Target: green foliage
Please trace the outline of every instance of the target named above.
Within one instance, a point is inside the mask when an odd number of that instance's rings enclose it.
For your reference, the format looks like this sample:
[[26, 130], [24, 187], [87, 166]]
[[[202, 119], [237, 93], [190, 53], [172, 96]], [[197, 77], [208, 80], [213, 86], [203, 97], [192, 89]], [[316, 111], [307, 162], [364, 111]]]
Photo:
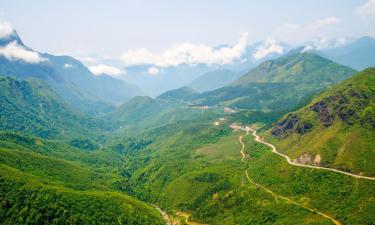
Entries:
[[17, 131], [39, 136], [45, 138], [66, 138], [72, 135], [78, 135], [82, 136], [88, 134], [95, 136], [101, 133], [99, 128], [105, 128], [99, 121], [89, 117], [77, 111], [67, 104], [47, 86], [38, 80], [20, 81], [10, 78], [0, 78], [0, 130]]
[[158, 212], [141, 202], [118, 193], [108, 192], [85, 192], [48, 185], [41, 183], [37, 180], [18, 171], [0, 164], [1, 171], [0, 178], [0, 221], [4, 224], [135, 224], [164, 224]]

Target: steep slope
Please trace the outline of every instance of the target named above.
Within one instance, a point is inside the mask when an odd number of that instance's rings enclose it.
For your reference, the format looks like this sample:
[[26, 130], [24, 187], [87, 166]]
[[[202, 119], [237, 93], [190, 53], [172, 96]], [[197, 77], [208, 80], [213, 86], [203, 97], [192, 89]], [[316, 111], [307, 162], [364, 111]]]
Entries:
[[226, 69], [216, 69], [218, 70], [211, 71], [207, 73], [205, 73], [201, 75], [186, 86], [193, 88], [193, 89], [201, 92], [208, 91], [223, 87], [224, 86], [231, 83], [239, 77], [241, 73], [237, 73]]
[[194, 103], [201, 105], [219, 105], [240, 108], [263, 110], [284, 110], [291, 109], [305, 102], [314, 94], [334, 84], [347, 78], [356, 72], [353, 69], [340, 65], [314, 54], [308, 53], [298, 53], [290, 53], [276, 60], [266, 61], [240, 78], [232, 84], [222, 88], [212, 91], [203, 93], [194, 98]]
[[9, 77], [7, 78], [0, 78], [0, 126], [0, 130], [8, 130], [26, 133], [48, 138], [60, 138], [85, 134], [90, 133], [99, 132], [97, 127], [101, 124], [92, 118], [88, 117], [74, 109], [66, 103], [50, 88], [45, 84], [37, 79], [33, 79], [26, 81], [20, 81]]
[[359, 73], [353, 77], [322, 93], [313, 99], [311, 103], [297, 111], [289, 114], [279, 121], [271, 131], [272, 139], [280, 149], [283, 152], [289, 155], [300, 163], [321, 165], [340, 169], [360, 174], [371, 175], [375, 175], [375, 168], [374, 164], [375, 158], [375, 79], [375, 68], [370, 68]]
[[368, 67], [375, 67], [375, 39], [371, 37], [363, 37], [340, 47], [331, 49], [323, 50], [319, 53], [326, 57], [332, 59], [332, 60], [341, 64], [349, 66], [356, 69], [360, 70], [364, 69]]
[[67, 80], [73, 83], [83, 91], [96, 98], [102, 101], [117, 105], [123, 103], [133, 97], [137, 95], [141, 94], [141, 90], [137, 86], [128, 84], [121, 80], [105, 75], [94, 76], [81, 62], [71, 57], [67, 56], [56, 56], [48, 54], [43, 54], [44, 57], [48, 58], [51, 65], [56, 72], [60, 74]]

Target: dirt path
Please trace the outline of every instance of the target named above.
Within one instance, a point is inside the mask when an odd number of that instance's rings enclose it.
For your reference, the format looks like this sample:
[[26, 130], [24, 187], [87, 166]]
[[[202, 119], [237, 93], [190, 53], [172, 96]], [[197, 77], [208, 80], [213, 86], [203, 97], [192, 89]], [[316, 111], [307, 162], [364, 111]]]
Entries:
[[160, 212], [163, 217], [164, 220], [166, 225], [172, 225], [171, 221], [167, 213], [160, 208], [160, 207], [156, 205], [151, 205]]
[[[329, 220], [336, 225], [342, 225], [342, 223], [330, 216], [317, 210], [303, 205], [291, 199], [284, 196], [278, 194], [269, 189], [268, 188], [253, 181], [248, 174], [248, 172], [246, 168], [245, 173], [246, 177], [249, 182], [254, 185], [270, 194], [277, 199], [282, 199], [288, 202], [303, 208], [304, 209], [313, 213], [315, 213]], [[248, 164], [246, 160], [245, 161], [246, 155], [244, 151], [245, 147], [245, 145], [242, 140], [243, 139], [243, 135], [239, 136], [239, 141], [242, 146], [240, 153], [241, 155], [241, 161], [244, 163]], [[250, 129], [251, 128], [246, 127], [246, 135], [248, 134], [250, 130], [253, 131], [253, 136], [254, 134], [254, 130]]]
[[184, 218], [185, 219], [185, 223], [189, 225], [210, 225], [208, 224], [203, 224], [192, 222], [189, 221], [189, 219], [191, 215], [189, 213], [183, 212], [177, 212], [177, 214], [176, 215]]
[[317, 166], [301, 164], [297, 163], [292, 161], [290, 157], [279, 152], [277, 150], [275, 146], [267, 142], [257, 135], [257, 131], [246, 126], [244, 129], [246, 130], [244, 131], [252, 131], [252, 135], [254, 136], [254, 140], [265, 145], [269, 146], [275, 154], [277, 154], [285, 158], [289, 164], [295, 166], [311, 168], [323, 170], [326, 170], [342, 174], [353, 177], [359, 179], [375, 180], [375, 177], [371, 177], [359, 175], [354, 174], [331, 168]]

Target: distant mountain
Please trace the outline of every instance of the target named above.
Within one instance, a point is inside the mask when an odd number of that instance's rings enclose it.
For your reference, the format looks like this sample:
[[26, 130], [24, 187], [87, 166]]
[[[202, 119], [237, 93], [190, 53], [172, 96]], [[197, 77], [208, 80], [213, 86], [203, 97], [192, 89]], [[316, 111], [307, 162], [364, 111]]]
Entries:
[[375, 152], [373, 151], [375, 147], [375, 68], [369, 68], [359, 73], [345, 81], [329, 89], [315, 97], [308, 105], [294, 112], [288, 114], [275, 124], [274, 128], [271, 130], [270, 135], [280, 150], [287, 154], [300, 163], [309, 164], [316, 164], [324, 166], [332, 167], [360, 174], [371, 175], [375, 175], [375, 166], [373, 162], [375, 158]]
[[229, 70], [227, 69], [218, 69], [216, 70], [205, 73], [201, 75], [190, 83], [190, 84], [187, 85], [195, 90], [196, 90], [201, 92], [213, 90], [224, 86], [230, 83], [231, 83], [239, 77], [241, 73], [237, 73]]
[[[177, 66], [161, 67], [146, 64], [130, 66], [123, 69], [127, 71], [123, 78], [126, 82], [135, 84], [142, 87], [146, 94], [155, 97], [166, 91], [174, 89], [178, 87], [189, 86], [196, 79], [203, 74], [212, 72], [213, 71], [224, 71], [228, 70], [239, 75], [248, 71], [266, 60], [276, 58], [283, 55], [288, 52], [291, 48], [288, 44], [281, 42], [276, 42], [267, 40], [269, 41], [258, 42], [248, 45], [241, 56], [241, 57], [228, 64], [193, 64], [195, 65], [182, 64]], [[209, 83], [213, 82], [212, 86], [208, 87], [209, 89], [221, 87], [221, 84], [227, 81], [219, 82], [222, 78], [216, 78]], [[148, 73], [151, 68], [154, 68], [153, 74]], [[216, 48], [219, 49], [222, 47], [231, 47], [229, 46], [223, 45]], [[218, 77], [222, 77], [221, 73], [217, 73]], [[215, 74], [211, 74], [210, 77], [213, 78]], [[278, 51], [274, 51], [275, 46]], [[218, 83], [215, 85], [216, 79]]]
[[171, 90], [164, 93], [157, 97], [157, 99], [162, 99], [168, 101], [190, 101], [193, 97], [197, 95], [197, 92], [194, 90], [188, 87], [182, 87], [182, 88]]
[[375, 66], [375, 39], [371, 37], [363, 37], [340, 47], [323, 50], [321, 52], [322, 55], [335, 61], [341, 64], [349, 66], [358, 70], [361, 70], [365, 68]]
[[48, 86], [39, 80], [35, 79], [23, 80], [20, 81], [9, 77], [5, 78], [0, 78], [0, 130], [15, 131], [47, 138], [57, 138], [77, 136], [81, 134], [92, 134], [97, 129], [98, 123], [93, 119], [81, 113], [66, 103]]
[[44, 57], [48, 58], [50, 63], [54, 70], [61, 74], [67, 80], [73, 83], [83, 91], [96, 98], [104, 102], [118, 105], [123, 103], [128, 100], [132, 97], [142, 94], [142, 92], [137, 86], [129, 84], [121, 80], [112, 77], [107, 75], [101, 75], [97, 76], [93, 75], [89, 69], [84, 66], [81, 62], [69, 56], [55, 56], [47, 54], [43, 54]]
[[15, 48], [29, 55], [33, 54], [33, 58], [37, 54], [42, 60], [35, 62], [28, 62], [24, 60], [10, 58], [0, 54], [0, 76], [12, 76], [20, 79], [35, 78], [42, 80], [52, 87], [56, 92], [68, 102], [79, 109], [93, 113], [103, 111], [107, 111], [111, 108], [111, 104], [119, 104], [124, 102], [134, 96], [140, 93], [139, 89], [131, 85], [126, 84], [120, 80], [106, 76], [102, 77], [95, 76], [77, 60], [67, 56], [55, 56], [48, 54], [41, 54], [25, 46], [15, 31], [11, 36], [0, 39], [0, 48]]
[[266, 61], [237, 80], [231, 85], [245, 85], [256, 82], [269, 83], [279, 83], [283, 82], [290, 83], [309, 83], [312, 85], [323, 85], [325, 86], [334, 84], [347, 78], [349, 75], [354, 73], [354, 70], [352, 70], [347, 67], [339, 65], [316, 54], [304, 53], [296, 53], [294, 54], [289, 54], [283, 57], [273, 60]]
[[222, 88], [197, 95], [192, 102], [201, 105], [214, 105], [229, 106], [237, 108], [241, 108], [263, 110], [284, 110], [293, 108], [300, 104], [302, 104], [310, 98], [314, 94], [330, 86], [347, 78], [355, 73], [353, 69], [337, 64], [329, 60], [315, 54], [307, 53], [295, 53], [288, 54], [275, 60], [270, 60], [263, 63], [243, 76], [233, 83]]
[[120, 123], [125, 124], [130, 124], [141, 120], [145, 120], [152, 116], [156, 115], [165, 109], [169, 107], [168, 103], [163, 100], [154, 99], [150, 97], [146, 96], [138, 96], [133, 98], [124, 104], [118, 107], [117, 110], [110, 114], [108, 117]]

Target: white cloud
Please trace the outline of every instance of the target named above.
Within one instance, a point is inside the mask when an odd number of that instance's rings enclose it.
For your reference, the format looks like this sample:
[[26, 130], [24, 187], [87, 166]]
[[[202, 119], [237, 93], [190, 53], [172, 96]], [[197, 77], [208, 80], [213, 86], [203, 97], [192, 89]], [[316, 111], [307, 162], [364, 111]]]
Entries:
[[64, 63], [64, 68], [66, 69], [71, 68], [74, 66], [71, 64], [66, 63], [65, 65]]
[[276, 41], [272, 39], [268, 39], [261, 45], [256, 49], [252, 56], [253, 56], [254, 59], [258, 60], [266, 57], [272, 54], [278, 53], [276, 54], [282, 54], [284, 51], [283, 47], [276, 42]]
[[148, 70], [148, 74], [153, 75], [155, 75], [159, 73], [159, 69], [155, 67], [150, 67]]
[[375, 16], [375, 0], [368, 0], [366, 3], [357, 8], [356, 13], [357, 11], [357, 14], [363, 17]]
[[102, 75], [104, 74], [116, 77], [121, 76], [119, 75], [123, 74], [123, 71], [115, 67], [110, 66], [101, 64], [100, 65], [94, 66], [89, 67], [89, 70], [95, 75]]
[[313, 29], [318, 29], [328, 26], [340, 23], [341, 21], [341, 20], [335, 17], [327, 17], [329, 18], [321, 19], [320, 19], [316, 21], [311, 24], [307, 25], [309, 27]]
[[10, 43], [3, 47], [0, 47], [0, 54], [9, 60], [13, 61], [16, 60], [20, 60], [25, 61], [25, 62], [34, 64], [42, 62], [47, 60], [39, 55], [39, 53], [27, 49], [22, 46], [18, 45], [15, 41]]
[[245, 51], [248, 39], [248, 34], [243, 34], [237, 44], [231, 47], [224, 47], [217, 49], [203, 44], [197, 45], [190, 43], [184, 43], [172, 46], [161, 53], [154, 53], [145, 48], [134, 50], [129, 50], [122, 55], [121, 59], [127, 66], [147, 64], [163, 67], [176, 66], [183, 64], [193, 65], [200, 64], [227, 64], [232, 62], [235, 60], [240, 58]]
[[14, 33], [14, 29], [13, 28], [10, 24], [5, 21], [0, 20], [0, 38], [5, 38], [9, 36]]

